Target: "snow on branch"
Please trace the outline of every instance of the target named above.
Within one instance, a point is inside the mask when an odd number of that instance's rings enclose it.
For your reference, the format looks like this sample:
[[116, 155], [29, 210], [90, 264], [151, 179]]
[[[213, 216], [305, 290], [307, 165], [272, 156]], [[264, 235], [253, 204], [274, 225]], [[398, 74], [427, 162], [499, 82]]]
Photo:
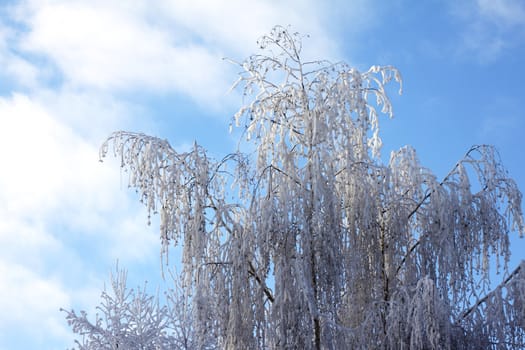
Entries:
[[74, 333], [81, 335], [81, 340], [75, 342], [79, 350], [92, 350], [143, 349], [154, 350], [158, 349], [181, 348], [178, 340], [174, 335], [173, 330], [179, 327], [171, 325], [173, 321], [169, 316], [167, 307], [160, 305], [158, 298], [147, 294], [146, 288], [130, 289], [126, 286], [127, 272], [117, 268], [116, 275], [111, 274], [111, 289], [102, 291], [102, 303], [97, 307], [98, 311], [93, 322], [88, 319], [87, 313], [83, 311], [77, 314], [73, 311], [61, 310], [66, 313], [66, 318]]

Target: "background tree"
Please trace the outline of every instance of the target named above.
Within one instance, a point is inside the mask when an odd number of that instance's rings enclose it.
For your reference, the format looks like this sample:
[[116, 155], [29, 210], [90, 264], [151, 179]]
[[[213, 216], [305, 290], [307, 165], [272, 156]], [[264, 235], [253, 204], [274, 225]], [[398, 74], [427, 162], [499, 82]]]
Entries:
[[95, 322], [88, 321], [87, 312], [81, 311], [79, 315], [72, 311], [63, 310], [66, 314], [66, 318], [73, 331], [82, 337], [75, 342], [79, 350], [104, 350], [127, 349], [147, 350], [168, 349], [190, 349], [194, 348], [191, 322], [186, 321], [190, 313], [188, 304], [181, 298], [182, 294], [178, 293], [179, 284], [177, 280], [174, 281], [174, 288], [167, 291], [162, 302], [158, 295], [152, 296], [147, 293], [146, 285], [141, 289], [128, 289], [127, 284], [127, 271], [118, 269], [117, 265], [116, 273], [110, 275], [111, 284], [109, 290], [104, 289], [101, 296], [102, 302], [98, 307]]
[[[406, 147], [392, 153], [387, 165], [380, 160], [379, 112], [392, 116], [392, 108], [384, 86], [392, 80], [402, 83], [396, 68], [373, 66], [364, 73], [343, 63], [301, 61], [301, 36], [278, 26], [259, 41], [262, 51], [239, 64], [243, 68], [237, 83], [243, 86], [246, 103], [234, 117], [235, 124], [243, 128], [248, 154], [238, 151], [217, 162], [209, 158], [205, 150], [196, 143], [190, 152], [178, 153], [164, 140], [138, 133], [116, 132], [101, 147], [101, 159], [111, 152], [121, 159], [122, 168], [129, 173], [129, 184], [136, 189], [150, 214], [160, 213], [161, 257], [166, 260], [170, 245], [182, 245], [182, 270], [178, 277], [181, 284], [177, 294], [189, 316], [183, 319], [193, 348], [302, 348], [306, 349], [383, 348], [439, 349], [446, 348], [520, 348], [525, 346], [525, 263], [509, 273], [509, 233], [515, 231], [522, 236], [525, 231], [519, 190], [502, 166], [495, 148], [485, 145], [473, 146], [442, 181], [419, 163], [414, 149]], [[496, 289], [490, 290], [493, 267], [505, 277]], [[78, 316], [69, 314], [72, 323]]]

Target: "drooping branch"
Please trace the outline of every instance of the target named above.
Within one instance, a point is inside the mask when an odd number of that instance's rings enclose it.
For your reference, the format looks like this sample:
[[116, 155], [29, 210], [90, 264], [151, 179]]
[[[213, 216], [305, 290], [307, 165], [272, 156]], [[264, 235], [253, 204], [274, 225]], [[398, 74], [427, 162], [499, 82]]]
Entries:
[[[487, 154], [492, 154], [497, 153], [494, 147], [486, 145], [477, 145], [470, 148], [463, 158], [461, 159], [437, 186], [431, 190], [427, 191], [425, 195], [410, 212], [407, 216], [407, 222], [411, 219], [438, 189], [442, 187], [449, 182], [452, 177], [458, 173], [458, 168], [464, 163], [472, 164], [483, 186], [478, 193], [482, 193], [488, 191], [503, 190], [503, 195], [506, 195], [509, 201], [515, 201], [510, 205], [516, 208], [518, 215], [516, 215], [518, 231], [522, 234], [524, 229], [521, 217], [520, 198], [511, 198], [514, 192], [515, 185], [511, 179], [500, 179], [499, 177], [502, 170], [498, 169], [499, 165], [499, 160], [493, 156], [487, 158]], [[432, 230], [423, 233], [413, 245], [406, 252], [396, 269], [397, 276], [408, 258], [420, 245], [422, 239], [431, 234]], [[489, 174], [490, 177], [482, 173], [482, 167], [491, 166], [495, 168], [495, 172]], [[471, 153], [478, 152], [482, 155], [481, 159], [473, 159]], [[501, 187], [493, 183], [503, 182]]]
[[525, 268], [525, 260], [522, 260], [520, 264], [511, 272], [507, 278], [494, 289], [483, 297], [479, 299], [470, 307], [465, 311], [456, 319], [455, 323], [458, 324], [465, 319], [475, 310], [482, 304], [487, 302], [488, 299], [492, 297], [496, 290], [503, 287], [507, 285], [514, 279], [518, 277], [519, 275], [524, 273], [523, 269]]

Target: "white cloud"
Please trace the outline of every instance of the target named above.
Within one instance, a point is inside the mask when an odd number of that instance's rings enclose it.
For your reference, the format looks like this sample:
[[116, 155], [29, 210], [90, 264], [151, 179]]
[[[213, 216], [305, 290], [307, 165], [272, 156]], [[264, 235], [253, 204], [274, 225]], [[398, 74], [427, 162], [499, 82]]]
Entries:
[[453, 10], [453, 14], [461, 20], [465, 26], [463, 32], [460, 33], [461, 40], [459, 44], [458, 52], [466, 57], [472, 58], [476, 58], [479, 63], [485, 63], [492, 62], [497, 59], [508, 50], [518, 46], [522, 46], [525, 42], [525, 6], [522, 2], [515, 0], [476, 0], [465, 2], [454, 2], [452, 6]]
[[[98, 161], [98, 143], [81, 136], [66, 123], [67, 118], [56, 116], [53, 111], [25, 95], [15, 94], [8, 98], [0, 98], [0, 159], [3, 165], [0, 177], [0, 303], [8, 303], [11, 308], [0, 306], [4, 311], [0, 317], [0, 333], [5, 333], [15, 323], [17, 331], [39, 337], [47, 333], [52, 337], [58, 336], [66, 324], [58, 310], [59, 307], [69, 307], [71, 303], [86, 305], [85, 295], [90, 291], [101, 288], [101, 282], [118, 257], [128, 266], [152, 263], [158, 268], [158, 239], [154, 228], [145, 226], [145, 212], [120, 181], [118, 167], [112, 164], [101, 165]], [[0, 347], [4, 340], [0, 336]], [[92, 299], [89, 306], [95, 305]]]
[[[325, 29], [325, 25], [336, 19], [323, 18], [323, 14], [329, 15], [317, 1], [231, 1], [227, 2], [187, 1], [149, 3], [145, 1], [127, 2], [80, 1], [40, 1], [34, 0], [17, 7], [16, 16], [28, 29], [26, 35], [21, 36], [19, 45], [24, 52], [45, 57], [62, 72], [64, 82], [78, 88], [100, 89], [106, 91], [151, 91], [155, 92], [176, 91], [187, 95], [203, 105], [215, 107], [225, 103], [225, 95], [235, 78], [236, 68], [221, 60], [225, 56], [241, 60], [256, 49], [256, 39], [267, 32], [276, 24], [293, 25], [293, 29], [311, 35], [305, 54], [313, 58], [338, 58], [335, 40]], [[366, 7], [361, 3], [356, 8]]]
[[486, 142], [497, 145], [504, 145], [517, 140], [515, 138], [525, 126], [525, 122], [521, 116], [521, 102], [515, 98], [500, 96], [495, 96], [490, 102], [482, 106], [483, 114], [480, 118], [477, 128], [478, 137]]
[[6, 330], [7, 336], [4, 340], [4, 334], [0, 334], [0, 345], [9, 341], [9, 332], [14, 338], [19, 331], [28, 328], [32, 330], [33, 341], [47, 342], [53, 339], [67, 337], [68, 333], [66, 324], [62, 321], [59, 308], [70, 303], [70, 298], [58, 282], [51, 279], [45, 279], [22, 266], [0, 260], [0, 308], [4, 317], [0, 317], [0, 329]]
[[497, 114], [492, 114], [483, 118], [479, 127], [481, 137], [485, 138], [494, 139], [498, 138], [503, 139], [513, 131], [522, 126], [522, 122], [517, 115], [513, 114], [507, 114], [503, 115]]
[[185, 93], [200, 103], [217, 102], [225, 93], [229, 84], [229, 74], [225, 74], [228, 67], [221, 59], [221, 55], [215, 50], [184, 43], [167, 27], [161, 28], [149, 22], [144, 13], [137, 13], [129, 9], [102, 3], [55, 1], [51, 3], [34, 2], [29, 6], [19, 8], [18, 16], [29, 28], [28, 34], [22, 38], [20, 45], [26, 52], [43, 55], [51, 60], [63, 74], [64, 82], [78, 88], [100, 89], [106, 91], [162, 91], [173, 90]]
[[525, 25], [525, 6], [523, 2], [512, 0], [476, 0], [480, 15], [487, 19], [495, 22], [502, 26], [507, 27], [516, 25], [521, 26]]
[[[11, 220], [15, 218], [32, 225], [60, 223], [64, 226], [86, 232], [106, 230], [110, 232], [121, 228], [110, 224], [119, 223], [124, 231], [131, 232], [131, 227], [139, 225], [119, 221], [121, 215], [127, 215], [132, 211], [145, 212], [126, 190], [126, 179], [120, 180], [116, 164], [101, 165], [98, 161], [98, 140], [94, 143], [88, 142], [67, 125], [51, 114], [42, 106], [23, 95], [15, 95], [10, 99], [0, 99], [1, 126], [0, 131], [0, 157], [6, 166], [0, 175], [0, 203], [3, 203], [3, 210]], [[149, 246], [142, 241], [129, 251]], [[127, 246], [134, 243], [128, 240]], [[155, 242], [148, 242], [151, 247]], [[136, 229], [130, 234], [138, 233]]]
[[[0, 191], [5, 200], [8, 212], [15, 212], [25, 217], [30, 216], [35, 219], [56, 207], [59, 199], [55, 195], [68, 173], [73, 170], [68, 166], [67, 161], [58, 157], [62, 152], [61, 147], [68, 145], [81, 148], [84, 153], [84, 147], [70, 137], [68, 131], [45, 114], [43, 110], [31, 104], [27, 97], [19, 95], [15, 95], [12, 100], [0, 100], [0, 115], [2, 116], [0, 132], [0, 145], [2, 162], [7, 165], [0, 178]], [[41, 206], [43, 202], [46, 206]]]
[[38, 75], [38, 71], [36, 67], [25, 60], [21, 58], [14, 55], [9, 55], [3, 59], [3, 65], [5, 68], [5, 72], [15, 79], [21, 85], [29, 87], [33, 87], [37, 85]]
[[132, 102], [116, 99], [113, 95], [97, 91], [89, 90], [80, 91], [63, 87], [59, 89], [42, 88], [32, 93], [31, 98], [34, 103], [45, 107], [57, 122], [67, 126], [79, 137], [95, 146], [101, 143], [113, 131], [122, 129], [135, 128], [146, 131], [151, 131], [152, 121], [145, 106], [139, 106]]
[[33, 87], [37, 85], [38, 77], [38, 69], [32, 64], [14, 52], [10, 46], [10, 42], [16, 40], [16, 36], [14, 32], [0, 23], [0, 65], [2, 69], [0, 73], [4, 81], [10, 79], [18, 85], [25, 87]]
[[269, 32], [272, 27], [278, 24], [284, 26], [291, 25], [292, 29], [311, 36], [309, 44], [312, 48], [310, 52], [322, 53], [324, 58], [333, 58], [336, 51], [335, 39], [324, 28], [324, 6], [315, 1], [291, 1], [281, 2], [277, 1], [235, 0], [224, 2], [215, 2], [203, 0], [192, 1], [188, 0], [174, 2], [164, 1], [162, 7], [167, 15], [182, 26], [188, 31], [194, 33], [207, 44], [219, 47], [229, 55], [238, 54], [243, 57], [253, 53], [256, 48], [256, 40], [261, 36]]
[[46, 256], [58, 255], [62, 253], [64, 248], [59, 239], [46, 230], [42, 221], [32, 222], [16, 216], [2, 210], [0, 217], [0, 255], [5, 262], [14, 262], [23, 261], [24, 266], [31, 267], [34, 271], [46, 269]]

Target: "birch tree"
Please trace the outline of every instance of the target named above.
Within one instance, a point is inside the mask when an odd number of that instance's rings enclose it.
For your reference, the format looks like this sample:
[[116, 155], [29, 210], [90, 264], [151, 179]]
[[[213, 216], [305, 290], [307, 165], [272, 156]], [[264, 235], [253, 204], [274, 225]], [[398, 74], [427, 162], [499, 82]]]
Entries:
[[415, 150], [408, 146], [392, 152], [387, 163], [381, 160], [380, 118], [394, 115], [385, 85], [398, 82], [401, 91], [401, 76], [394, 66], [374, 66], [363, 72], [344, 63], [304, 62], [301, 57], [302, 37], [279, 25], [259, 40], [260, 52], [239, 63], [241, 72], [235, 87], [243, 90], [244, 102], [232, 122], [243, 131], [242, 148], [220, 160], [213, 160], [198, 143], [189, 152], [178, 152], [164, 140], [139, 133], [115, 132], [101, 146], [101, 159], [111, 153], [120, 159], [122, 168], [129, 176], [129, 186], [135, 189], [150, 215], [160, 215], [161, 258], [166, 263], [171, 246], [182, 246], [179, 298], [190, 312], [185, 319], [194, 349], [519, 349], [525, 347], [525, 262], [512, 270], [508, 265], [510, 254], [509, 234], [525, 234], [520, 192], [504, 168], [494, 146], [473, 145], [442, 180], [420, 164]]

